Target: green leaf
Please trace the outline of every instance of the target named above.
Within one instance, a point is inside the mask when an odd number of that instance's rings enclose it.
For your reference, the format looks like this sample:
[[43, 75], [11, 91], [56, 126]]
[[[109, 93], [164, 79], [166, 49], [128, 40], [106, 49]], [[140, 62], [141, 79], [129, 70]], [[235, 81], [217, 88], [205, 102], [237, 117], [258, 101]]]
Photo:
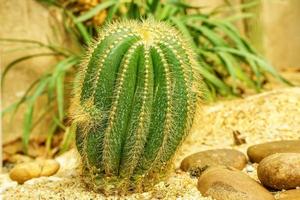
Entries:
[[66, 128], [66, 130], [64, 134], [64, 136], [60, 149], [59, 154], [61, 154], [67, 151], [70, 147], [75, 138], [75, 131], [76, 129], [74, 124], [70, 125], [72, 126]]
[[64, 73], [60, 73], [56, 80], [56, 86], [57, 100], [58, 112], [59, 116], [59, 120], [62, 121], [64, 117]]
[[49, 130], [47, 134], [46, 145], [45, 143], [46, 149], [47, 150], [45, 151], [50, 152], [51, 149], [52, 139], [56, 129], [57, 129], [57, 125], [54, 123], [53, 123]]
[[224, 64], [227, 68], [230, 74], [233, 79], [234, 83], [233, 87], [235, 92], [236, 90], [236, 85], [237, 87], [236, 80], [237, 79], [238, 79], [245, 82], [247, 85], [248, 86], [256, 89], [259, 90], [259, 88], [257, 88], [255, 83], [246, 74], [240, 67], [241, 66], [237, 66], [237, 63], [233, 62], [235, 61], [233, 57], [229, 54], [224, 52], [217, 52]]
[[120, 5], [120, 1], [116, 1], [116, 3], [112, 6], [108, 8], [107, 7], [108, 12], [107, 16], [105, 20], [107, 21], [105, 22], [111, 22], [115, 16], [117, 11], [118, 11]]
[[[216, 87], [219, 88], [219, 89], [223, 95], [230, 94], [231, 92], [230, 87], [229, 87], [221, 80], [216, 76], [203, 67], [200, 67], [199, 70], [203, 77], [212, 84]], [[199, 63], [202, 65], [206, 65], [207, 64], [203, 62]]]
[[215, 50], [218, 51], [228, 52], [234, 54], [247, 57], [256, 61], [263, 70], [271, 74], [276, 78], [281, 81], [287, 84], [292, 86], [293, 84], [287, 80], [285, 79], [281, 76], [279, 74], [273, 67], [264, 60], [250, 53], [244, 52], [239, 51], [239, 50], [227, 47], [216, 47]]
[[53, 122], [59, 127], [63, 130], [66, 130], [66, 126], [64, 125], [62, 121], [61, 121], [55, 116], [53, 116]]
[[226, 43], [224, 39], [215, 32], [210, 29], [212, 28], [209, 28], [204, 25], [199, 26], [195, 25], [189, 23], [188, 26], [196, 30], [201, 32], [203, 35], [204, 36], [215, 46], [226, 46]]
[[170, 19], [171, 21], [186, 38], [187, 39], [191, 42], [193, 48], [196, 49], [197, 49], [197, 47], [194, 41], [194, 39], [189, 30], [186, 26], [182, 21], [182, 20], [179, 19], [175, 17], [171, 17]]
[[51, 80], [49, 84], [48, 90], [48, 94], [51, 96], [53, 96], [54, 90], [55, 90], [56, 80], [58, 76], [60, 76], [61, 73], [65, 73], [72, 67], [79, 63], [79, 58], [75, 56], [71, 56], [67, 58], [58, 62], [55, 66], [55, 70], [52, 74], [51, 76], [52, 76]]
[[91, 18], [103, 10], [104, 10], [112, 6], [118, 2], [115, 0], [111, 0], [109, 1], [105, 1], [102, 3], [100, 3], [96, 6], [83, 14], [75, 19], [74, 21], [76, 24], [80, 22], [83, 22]]
[[44, 76], [40, 78], [33, 82], [28, 88], [22, 97], [18, 101], [14, 103], [10, 106], [2, 111], [1, 110], [1, 115], [6, 114], [4, 113], [14, 111], [11, 117], [11, 121], [13, 119], [19, 108], [21, 104], [27, 102], [27, 100], [31, 98], [31, 96], [29, 96], [29, 94], [34, 88], [42, 79], [47, 77], [48, 76]]
[[27, 108], [25, 112], [23, 126], [23, 135], [22, 139], [24, 152], [27, 153], [30, 133], [32, 129], [33, 121], [33, 116], [34, 106], [37, 99], [42, 93], [46, 87], [47, 84], [49, 80], [48, 78], [44, 78], [46, 79], [42, 79], [37, 86], [36, 90], [35, 91], [31, 97], [28, 100]]
[[152, 0], [148, 1], [150, 0], [147, 1], [148, 7], [149, 7], [151, 12], [154, 13], [155, 13], [156, 10], [160, 2], [159, 0], [154, 0], [150, 1]]
[[25, 112], [23, 124], [23, 130], [22, 141], [24, 153], [27, 154], [28, 152], [28, 147], [30, 134], [32, 126], [33, 116], [34, 104], [29, 104], [28, 107]]
[[85, 43], [85, 44], [89, 44], [91, 40], [91, 34], [90, 36], [86, 28], [81, 22], [78, 22], [74, 24], [76, 25], [76, 26], [83, 39]]
[[[36, 40], [24, 39], [6, 38], [0, 38], [0, 41], [3, 42], [23, 43], [28, 44], [37, 45], [37, 47], [46, 48], [54, 52], [54, 53], [58, 53], [62, 55], [67, 56], [71, 54], [72, 54], [69, 50], [63, 47], [49, 44], [46, 44], [42, 42]], [[5, 52], [7, 52], [6, 50]]]
[[183, 1], [175, 0], [169, 0], [165, 3], [170, 4], [171, 4], [177, 7], [187, 9], [197, 9], [195, 10], [205, 8], [204, 6], [200, 6], [192, 5]]

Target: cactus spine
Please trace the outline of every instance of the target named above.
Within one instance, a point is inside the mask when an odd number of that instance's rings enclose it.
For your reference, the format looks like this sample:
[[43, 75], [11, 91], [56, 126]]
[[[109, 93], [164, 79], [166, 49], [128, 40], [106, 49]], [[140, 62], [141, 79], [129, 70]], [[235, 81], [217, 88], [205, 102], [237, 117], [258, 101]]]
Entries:
[[110, 194], [116, 192], [141, 191], [150, 187], [162, 178], [170, 168], [174, 154], [190, 130], [201, 85], [196, 61], [186, 42], [177, 31], [173, 28], [163, 23], [147, 20], [143, 22], [132, 21], [120, 22], [109, 25], [100, 32], [100, 37], [89, 50], [75, 86], [75, 97], [72, 103], [71, 113], [76, 127], [76, 142], [77, 148], [82, 158], [83, 176], [86, 181], [93, 189]]

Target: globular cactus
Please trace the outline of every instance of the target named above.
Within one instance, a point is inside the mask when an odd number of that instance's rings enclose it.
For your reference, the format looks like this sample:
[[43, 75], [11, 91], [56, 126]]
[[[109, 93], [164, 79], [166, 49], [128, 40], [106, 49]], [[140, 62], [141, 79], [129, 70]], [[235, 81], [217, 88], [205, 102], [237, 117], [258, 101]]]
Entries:
[[100, 36], [90, 49], [79, 73], [78, 80], [75, 85], [75, 94], [71, 111], [73, 122], [76, 126], [76, 145], [82, 159], [83, 178], [94, 190], [101, 191], [107, 194], [146, 190], [166, 176], [170, 168], [176, 151], [190, 130], [198, 99], [201, 85], [201, 80], [197, 68], [197, 62], [194, 55], [189, 48], [188, 44], [174, 28], [164, 23], [147, 20], [142, 22], [133, 21], [119, 22], [108, 25], [100, 32]]

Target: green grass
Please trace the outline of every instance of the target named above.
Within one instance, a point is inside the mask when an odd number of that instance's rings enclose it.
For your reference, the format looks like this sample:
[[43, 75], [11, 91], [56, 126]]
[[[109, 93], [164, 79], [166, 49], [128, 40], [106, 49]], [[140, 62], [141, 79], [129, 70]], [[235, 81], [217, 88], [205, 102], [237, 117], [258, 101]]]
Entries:
[[[68, 136], [62, 145], [62, 152], [66, 150], [68, 145], [72, 139], [72, 128], [68, 127], [62, 127], [65, 118], [66, 108], [64, 99], [65, 83], [65, 77], [69, 73], [80, 63], [81, 57], [84, 53], [84, 46], [88, 45], [93, 37], [97, 35], [97, 28], [89, 21], [101, 11], [107, 10], [106, 24], [113, 20], [126, 19], [135, 19], [139, 20], [147, 18], [152, 18], [163, 21], [167, 21], [181, 31], [185, 37], [191, 41], [193, 50], [198, 54], [198, 60], [202, 66], [200, 70], [206, 84], [207, 90], [206, 96], [211, 100], [215, 99], [219, 96], [237, 96], [241, 95], [241, 88], [251, 88], [259, 93], [263, 88], [263, 84], [266, 80], [266, 75], [270, 74], [280, 81], [290, 84], [260, 55], [255, 50], [247, 40], [239, 32], [232, 22], [252, 15], [248, 13], [231, 16], [227, 18], [218, 18], [218, 14], [232, 8], [225, 5], [216, 8], [209, 13], [203, 13], [201, 7], [190, 5], [184, 1], [176, 0], [163, 1], [153, 0], [106, 0], [84, 13], [80, 13], [74, 8], [73, 1], [45, 0], [38, 0], [44, 5], [57, 7], [62, 12], [64, 27], [68, 35], [81, 52], [75, 53], [62, 46], [57, 46], [50, 44], [46, 44], [32, 40], [23, 40], [8, 38], [0, 38], [0, 42], [19, 43], [30, 45], [30, 48], [40, 48], [47, 49], [50, 53], [44, 53], [32, 54], [17, 58], [6, 66], [1, 76], [1, 88], [5, 87], [5, 78], [7, 74], [17, 64], [30, 59], [43, 56], [59, 56], [62, 58], [51, 70], [47, 72], [31, 84], [23, 96], [16, 102], [1, 111], [1, 114], [12, 113], [12, 116], [18, 112], [20, 105], [25, 104], [26, 108], [23, 125], [23, 139], [24, 151], [26, 152], [28, 148], [29, 136], [35, 125], [41, 121], [40, 117], [35, 118], [35, 112], [34, 107], [36, 100], [45, 94], [49, 100], [43, 116], [47, 114], [47, 110], [52, 109], [57, 106], [57, 111], [52, 117], [47, 144], [49, 149], [52, 136], [59, 128], [65, 131]], [[256, 0], [248, 4], [241, 5], [240, 8], [243, 8], [255, 5]]]

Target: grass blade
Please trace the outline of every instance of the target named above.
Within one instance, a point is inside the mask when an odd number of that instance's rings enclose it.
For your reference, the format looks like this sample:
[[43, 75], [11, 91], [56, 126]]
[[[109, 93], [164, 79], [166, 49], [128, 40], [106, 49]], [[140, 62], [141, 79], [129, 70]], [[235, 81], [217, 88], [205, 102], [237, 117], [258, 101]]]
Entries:
[[34, 104], [30, 103], [27, 108], [25, 112], [23, 124], [23, 133], [22, 138], [23, 150], [26, 155], [28, 152], [28, 147], [30, 134], [32, 126], [33, 112], [34, 108]]
[[57, 128], [57, 125], [54, 123], [53, 123], [48, 132], [47, 135], [46, 144], [45, 142], [46, 150], [47, 154], [50, 152], [52, 143], [52, 139]]
[[60, 149], [59, 154], [61, 154], [65, 152], [66, 152], [73, 142], [75, 138], [75, 128], [74, 124], [72, 125], [71, 126], [66, 128], [66, 130], [64, 134], [64, 138], [61, 145]]
[[269, 73], [273, 75], [274, 77], [283, 82], [291, 86], [293, 86], [293, 84], [287, 80], [285, 79], [281, 76], [279, 74], [273, 67], [264, 60], [250, 53], [244, 52], [239, 51], [239, 50], [227, 47], [216, 47], [215, 50], [218, 51], [228, 52], [234, 54], [247, 57], [256, 61], [259, 65], [264, 71]]
[[[200, 66], [199, 70], [203, 77], [212, 84], [216, 87], [221, 91], [221, 94], [230, 94], [231, 92], [230, 86], [229, 88], [222, 80], [221, 80], [216, 76], [207, 70], [205, 69], [207, 68], [201, 67]], [[201, 65], [207, 65], [203, 62], [201, 62]]]
[[56, 86], [57, 100], [58, 112], [59, 120], [62, 121], [64, 117], [64, 73], [59, 73], [61, 74], [57, 77], [56, 82]]
[[33, 121], [33, 115], [34, 107], [36, 100], [43, 92], [49, 80], [50, 79], [46, 78], [40, 81], [35, 91], [32, 96], [28, 99], [28, 103], [26, 111], [24, 116], [23, 127], [23, 134], [22, 139], [24, 152], [27, 153], [28, 151], [28, 146], [30, 133], [32, 129]]
[[83, 22], [91, 18], [103, 10], [104, 10], [112, 6], [117, 3], [115, 0], [112, 0], [108, 1], [104, 1], [104, 2], [99, 4], [93, 8], [83, 14], [75, 19], [74, 22], [76, 23]]
[[193, 48], [196, 49], [197, 49], [197, 47], [194, 41], [194, 39], [186, 25], [182, 22], [183, 21], [175, 17], [171, 17], [170, 19], [171, 21], [186, 38], [187, 39], [191, 42]]

